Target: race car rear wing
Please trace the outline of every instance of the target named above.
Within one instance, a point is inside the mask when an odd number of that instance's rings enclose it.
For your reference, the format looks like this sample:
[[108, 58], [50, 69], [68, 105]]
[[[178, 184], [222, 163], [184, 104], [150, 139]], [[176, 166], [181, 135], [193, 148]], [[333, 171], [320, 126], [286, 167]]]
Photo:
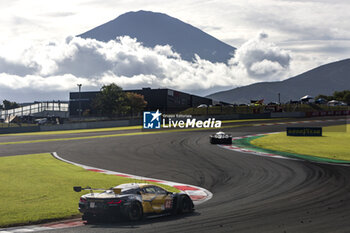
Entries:
[[90, 190], [91, 193], [93, 193], [93, 191], [101, 191], [114, 190], [112, 191], [116, 194], [120, 194], [121, 193], [121, 189], [120, 188], [116, 188], [104, 189], [92, 188], [88, 186], [84, 188], [83, 188], [80, 186], [74, 186], [73, 189], [76, 192], [81, 192], [83, 190]]

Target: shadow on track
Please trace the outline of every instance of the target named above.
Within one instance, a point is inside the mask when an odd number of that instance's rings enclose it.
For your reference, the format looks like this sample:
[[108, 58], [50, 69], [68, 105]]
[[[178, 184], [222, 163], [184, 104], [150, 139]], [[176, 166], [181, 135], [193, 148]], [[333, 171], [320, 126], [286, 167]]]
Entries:
[[192, 212], [194, 213], [189, 213], [178, 215], [159, 215], [146, 217], [139, 221], [114, 220], [106, 220], [108, 219], [101, 220], [91, 223], [83, 223], [86, 225], [91, 227], [89, 228], [108, 229], [137, 229], [141, 227], [141, 226], [150, 225], [157, 223], [165, 223], [174, 221], [200, 215], [200, 213], [196, 212]]

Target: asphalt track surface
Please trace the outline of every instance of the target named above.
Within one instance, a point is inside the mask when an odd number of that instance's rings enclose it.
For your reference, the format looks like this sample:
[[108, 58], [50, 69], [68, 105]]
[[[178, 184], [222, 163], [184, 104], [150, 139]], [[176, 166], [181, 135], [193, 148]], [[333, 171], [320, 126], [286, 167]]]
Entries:
[[[209, 144], [208, 136], [212, 131], [198, 131], [174, 132], [157, 134], [92, 138], [77, 140], [55, 141], [31, 143], [23, 143], [11, 145], [0, 145], [0, 156], [4, 156], [48, 152], [56, 152], [63, 158], [75, 162], [104, 169], [195, 185], [208, 189], [214, 195], [212, 199], [196, 207], [196, 211], [192, 214], [181, 216], [168, 216], [144, 220], [138, 223], [103, 223], [78, 227], [54, 230], [49, 232], [217, 232], [324, 232], [350, 232], [350, 223], [349, 219], [350, 207], [350, 167], [311, 163], [312, 162], [269, 158], [235, 152]], [[228, 128], [224, 130], [236, 136], [242, 136], [256, 133], [280, 131], [285, 130], [286, 125], [275, 125], [255, 127], [246, 125], [241, 127]], [[27, 140], [29, 136], [1, 136], [1, 142]], [[322, 126], [343, 123], [341, 122], [305, 123], [299, 126]], [[56, 135], [56, 138], [72, 137], [72, 135]], [[42, 139], [43, 136], [31, 136], [30, 139]], [[80, 134], [80, 136], [93, 136], [90, 134]], [[106, 135], [119, 132], [105, 132]]]

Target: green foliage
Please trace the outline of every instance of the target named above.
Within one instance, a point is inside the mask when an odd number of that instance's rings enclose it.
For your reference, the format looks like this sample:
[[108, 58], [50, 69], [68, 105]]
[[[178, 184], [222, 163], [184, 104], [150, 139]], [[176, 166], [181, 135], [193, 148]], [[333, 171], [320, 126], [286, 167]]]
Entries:
[[19, 106], [16, 102], [12, 102], [7, 100], [3, 100], [3, 103], [2, 108], [6, 110], [11, 109], [18, 108]]
[[345, 103], [350, 104], [350, 91], [348, 92], [344, 95], [343, 100]]
[[330, 101], [334, 98], [332, 96], [328, 96], [320, 94], [321, 95], [316, 96], [315, 99], [316, 100], [320, 99], [320, 98], [324, 99], [328, 101]]
[[336, 100], [345, 102], [349, 104], [350, 102], [350, 90], [345, 90], [343, 91], [338, 91], [340, 92], [335, 91], [333, 95], [334, 99]]
[[344, 102], [348, 104], [350, 104], [350, 90], [344, 90], [342, 91], [336, 91], [330, 96], [323, 95], [321, 94], [315, 97], [315, 101], [316, 100], [320, 98], [323, 98], [327, 100], [328, 101], [335, 100]]
[[104, 85], [101, 89], [101, 91], [96, 97], [93, 102], [93, 106], [100, 114], [108, 116], [118, 116], [123, 115], [127, 112], [126, 103], [126, 96], [121, 87], [113, 83], [109, 85]]
[[342, 101], [345, 93], [347, 91], [339, 91], [341, 92], [335, 91], [333, 94], [334, 99], [340, 101]]
[[101, 92], [97, 95], [93, 102], [93, 108], [102, 115], [107, 116], [123, 116], [128, 114], [133, 115], [142, 111], [148, 103], [144, 100], [144, 96], [139, 94], [128, 92], [127, 93], [123, 92], [122, 88], [117, 85], [113, 83], [109, 85], [105, 85], [101, 88]]
[[146, 106], [147, 105], [147, 101], [144, 100], [144, 96], [136, 93], [128, 92], [127, 94], [126, 92], [127, 107], [129, 111], [128, 111], [132, 116], [136, 113], [138, 113], [142, 111]]

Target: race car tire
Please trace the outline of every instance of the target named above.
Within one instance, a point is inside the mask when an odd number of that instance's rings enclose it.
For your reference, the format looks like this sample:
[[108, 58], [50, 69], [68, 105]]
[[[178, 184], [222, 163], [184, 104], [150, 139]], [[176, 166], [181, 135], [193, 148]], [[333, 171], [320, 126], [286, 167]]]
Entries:
[[142, 206], [139, 202], [135, 201], [130, 204], [130, 205], [127, 212], [127, 218], [131, 221], [138, 221], [142, 219], [143, 215], [143, 210]]
[[191, 199], [187, 195], [183, 195], [181, 196], [180, 196], [178, 200], [179, 202], [178, 209], [177, 213], [180, 214], [185, 213], [189, 213], [193, 212], [194, 208], [193, 210], [193, 203]]
[[96, 220], [96, 217], [91, 214], [85, 213], [84, 215], [83, 213], [82, 220], [87, 220], [85, 221], [89, 224], [96, 222], [97, 218]]

